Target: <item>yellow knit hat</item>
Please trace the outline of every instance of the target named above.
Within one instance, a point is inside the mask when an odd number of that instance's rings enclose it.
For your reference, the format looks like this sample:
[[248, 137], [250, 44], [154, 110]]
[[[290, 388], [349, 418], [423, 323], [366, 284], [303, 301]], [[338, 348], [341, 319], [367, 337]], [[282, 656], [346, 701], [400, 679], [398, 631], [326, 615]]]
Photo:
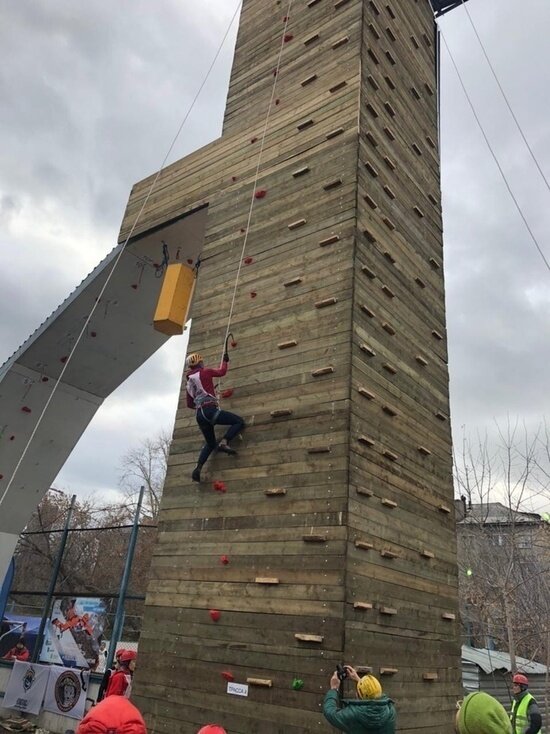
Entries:
[[377, 678], [369, 674], [362, 677], [357, 684], [357, 691], [360, 699], [376, 699], [382, 697], [382, 688]]

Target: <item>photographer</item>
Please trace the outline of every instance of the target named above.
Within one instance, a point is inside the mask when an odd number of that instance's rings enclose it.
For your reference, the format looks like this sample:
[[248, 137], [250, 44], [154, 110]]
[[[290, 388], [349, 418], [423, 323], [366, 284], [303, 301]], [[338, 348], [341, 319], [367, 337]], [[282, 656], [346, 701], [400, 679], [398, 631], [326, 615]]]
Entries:
[[[340, 730], [349, 734], [395, 734], [396, 718], [396, 713], [393, 701], [383, 694], [381, 686], [377, 678], [370, 674], [360, 677], [354, 668], [348, 665], [338, 666], [330, 680], [330, 690], [326, 693], [323, 704], [323, 712], [325, 717], [330, 724]], [[340, 700], [339, 689], [345, 678], [356, 682], [357, 698]]]

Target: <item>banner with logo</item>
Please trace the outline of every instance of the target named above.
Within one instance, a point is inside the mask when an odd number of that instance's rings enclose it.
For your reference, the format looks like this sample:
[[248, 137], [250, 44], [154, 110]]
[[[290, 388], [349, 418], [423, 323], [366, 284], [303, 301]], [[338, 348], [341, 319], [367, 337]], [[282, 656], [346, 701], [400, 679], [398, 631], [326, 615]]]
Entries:
[[104, 600], [97, 598], [64, 598], [55, 600], [52, 611], [51, 617], [46, 626], [43, 645], [40, 657], [41, 662], [45, 662], [65, 667], [84, 668], [95, 670], [100, 661], [100, 648], [106, 617], [106, 610]]
[[49, 665], [32, 664], [15, 660], [13, 667], [3, 699], [2, 706], [9, 709], [15, 709], [24, 713], [36, 714], [40, 712], [48, 681], [50, 669]]
[[76, 719], [84, 718], [85, 709], [86, 693], [88, 689], [89, 677], [89, 671], [51, 666], [44, 702], [44, 710]]

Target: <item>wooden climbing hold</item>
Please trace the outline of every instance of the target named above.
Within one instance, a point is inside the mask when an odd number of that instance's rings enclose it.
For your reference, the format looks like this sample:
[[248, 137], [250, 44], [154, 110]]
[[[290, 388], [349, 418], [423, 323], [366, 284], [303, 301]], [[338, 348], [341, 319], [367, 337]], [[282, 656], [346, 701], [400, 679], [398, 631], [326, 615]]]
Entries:
[[367, 355], [372, 357], [376, 356], [376, 353], [371, 347], [364, 343], [363, 342], [360, 346], [360, 350], [367, 354]]
[[413, 96], [416, 100], [420, 100], [421, 98], [421, 96], [417, 89], [413, 86], [411, 88], [411, 92]]
[[398, 553], [389, 549], [384, 549], [380, 551], [380, 553], [381, 557], [390, 559], [394, 559], [399, 557]]
[[438, 200], [433, 194], [429, 193], [428, 196], [428, 198], [432, 204], [436, 206], [438, 204]]
[[309, 0], [307, 4], [307, 7], [312, 7], [320, 2], [320, 0]]
[[398, 415], [398, 413], [397, 409], [392, 406], [386, 404], [382, 406], [382, 410], [388, 415], [392, 417], [394, 417]]
[[434, 258], [432, 256], [429, 260], [429, 262], [431, 266], [434, 270], [438, 270], [440, 269], [440, 265], [438, 261]]
[[374, 244], [377, 240], [375, 235], [372, 231], [367, 228], [363, 229], [363, 233], [368, 241]]
[[396, 168], [396, 164], [392, 159], [387, 156], [384, 156], [384, 161], [388, 167], [389, 168], [392, 170], [395, 170]]
[[443, 335], [436, 330], [432, 330], [432, 335], [435, 339], [439, 341], [443, 340]]
[[218, 622], [221, 617], [221, 613], [220, 611], [215, 609], [211, 609], [209, 612], [210, 617], [214, 622]]
[[234, 392], [235, 391], [231, 388], [230, 388], [223, 390], [221, 393], [221, 397], [224, 398], [228, 398], [232, 396]]
[[371, 447], [375, 445], [375, 441], [371, 437], [364, 435], [360, 435], [358, 438], [358, 442], [369, 447]]
[[272, 687], [272, 679], [266, 679], [247, 677], [246, 683], [252, 686], [267, 687]]
[[336, 49], [348, 43], [350, 39], [348, 35], [346, 35], [336, 40], [332, 45], [332, 49]]
[[257, 577], [255, 578], [255, 582], [256, 584], [265, 585], [277, 585], [280, 583], [278, 578], [272, 577]]
[[295, 633], [294, 638], [299, 641], [304, 642], [319, 643], [317, 644], [323, 643], [325, 637], [318, 635], [307, 634], [299, 633]]
[[378, 177], [378, 172], [376, 168], [369, 162], [371, 161], [366, 161], [364, 165], [369, 174], [374, 177]]
[[317, 33], [316, 33], [306, 38], [303, 42], [305, 46], [307, 46], [311, 44], [320, 38], [319, 34]]
[[292, 415], [293, 410], [289, 409], [277, 409], [279, 410], [274, 410], [270, 412], [271, 417], [275, 418], [287, 416]]
[[418, 452], [425, 456], [427, 456], [431, 455], [431, 451], [427, 448], [421, 445], [417, 447]]
[[374, 400], [376, 396], [374, 396], [376, 395], [365, 388], [361, 387], [358, 388], [358, 393], [364, 397], [369, 400]]
[[368, 497], [372, 497], [374, 493], [373, 492], [373, 491], [368, 488], [364, 487], [356, 487], [356, 493], [360, 495]]
[[344, 87], [347, 86], [347, 82], [345, 80], [341, 81], [329, 88], [329, 93], [334, 93]]
[[267, 191], [264, 189], [258, 189], [255, 193], [254, 195], [255, 199], [262, 199], [266, 197]]
[[337, 178], [323, 185], [323, 189], [326, 191], [329, 191], [338, 187], [343, 183], [341, 178]]
[[330, 297], [316, 302], [315, 304], [315, 308], [320, 309], [333, 305], [335, 305], [338, 301], [338, 299], [334, 297]]
[[310, 172], [310, 170], [309, 166], [305, 165], [298, 169], [293, 172], [292, 175], [295, 178], [297, 178], [304, 175], [309, 172]]
[[443, 412], [439, 411], [438, 410], [435, 414], [435, 417], [439, 420], [443, 422], [447, 421], [447, 417]]
[[309, 454], [313, 454], [330, 453], [331, 449], [330, 450], [330, 446], [315, 446], [317, 447], [312, 447], [308, 448], [307, 453]]
[[297, 346], [298, 342], [295, 340], [287, 340], [289, 341], [282, 342], [278, 344], [278, 349], [282, 350], [290, 348]]
[[264, 493], [267, 496], [282, 496], [286, 495], [287, 491], [286, 488], [272, 488], [265, 490]]
[[287, 225], [289, 230], [293, 230], [299, 228], [303, 226], [307, 223], [306, 219], [302, 218], [302, 219], [297, 220]]
[[383, 128], [384, 132], [390, 141], [395, 141], [396, 137], [394, 133], [390, 127], [386, 126]]
[[383, 217], [382, 219], [383, 223], [387, 226], [387, 228], [393, 231], [396, 229], [396, 225], [393, 222], [389, 217]]
[[398, 504], [394, 501], [388, 498], [382, 498], [381, 501], [382, 505], [383, 505], [391, 509], [394, 509], [398, 507]]
[[377, 90], [379, 89], [379, 85], [374, 76], [370, 74], [368, 75], [367, 76], [367, 80], [369, 83], [373, 88], [373, 89]]
[[373, 544], [369, 542], [360, 540], [356, 540], [354, 544], [357, 549], [364, 550], [370, 550], [374, 548]]
[[327, 539], [326, 536], [318, 534], [309, 534], [302, 536], [302, 540], [307, 543], [326, 543]]
[[423, 549], [420, 551], [420, 555], [425, 558], [430, 559], [431, 559], [435, 558], [435, 554], [427, 549]]
[[376, 210], [378, 207], [376, 201], [369, 195], [367, 194], [363, 197], [365, 201], [368, 204], [371, 209]]
[[395, 368], [392, 364], [388, 363], [384, 363], [382, 366], [384, 370], [393, 375], [397, 374], [397, 368]]
[[317, 74], [314, 73], [302, 80], [301, 85], [303, 87], [307, 86], [313, 82], [318, 78]]
[[371, 279], [375, 279], [376, 278], [376, 274], [368, 267], [364, 265], [361, 269], [364, 274]]
[[416, 143], [412, 143], [411, 148], [412, 146], [413, 151], [419, 156], [423, 155], [422, 154], [422, 152], [420, 148]]
[[366, 314], [369, 318], [374, 318], [375, 315], [373, 311], [365, 304], [361, 304], [360, 307], [361, 311]]
[[334, 367], [330, 366], [325, 366], [327, 367], [320, 368], [312, 371], [311, 374], [314, 377], [318, 377], [334, 373]]
[[383, 188], [384, 192], [387, 194], [390, 199], [394, 199], [396, 198], [396, 194], [395, 193], [388, 185], [384, 185]]
[[326, 134], [326, 139], [331, 139], [340, 135], [344, 133], [344, 131], [345, 131], [343, 127], [339, 127], [331, 131]]
[[302, 131], [314, 125], [314, 122], [312, 118], [309, 118], [297, 124], [297, 129], [298, 131]]
[[438, 506], [438, 509], [439, 511], [445, 514], [449, 514], [451, 511], [450, 507], [446, 505], [442, 504]]
[[419, 207], [415, 205], [413, 208], [414, 213], [420, 218], [424, 218], [424, 213]]
[[431, 682], [433, 681], [437, 681], [438, 679], [438, 674], [435, 672], [424, 672], [423, 675], [423, 680]]
[[415, 359], [420, 365], [425, 367], [426, 366], [428, 365], [428, 361], [421, 355], [417, 355], [416, 354]]
[[420, 288], [424, 289], [426, 288], [426, 284], [420, 277], [416, 277], [415, 280], [416, 283]]
[[456, 616], [454, 613], [448, 612], [444, 612], [441, 616], [442, 619], [446, 621], [454, 621], [456, 620]]
[[397, 614], [397, 609], [395, 608], [390, 607], [386, 606], [380, 606], [379, 609], [380, 614], [389, 616], [393, 616]]
[[394, 292], [386, 285], [382, 285], [382, 292], [388, 297], [393, 299], [395, 296]]
[[283, 283], [284, 287], [289, 287], [300, 284], [300, 282], [301, 284], [303, 279], [300, 277], [296, 277], [292, 279]]
[[383, 451], [383, 456], [393, 462], [399, 461], [398, 460], [398, 455], [391, 451], [387, 449]]
[[381, 667], [380, 670], [379, 674], [382, 675], [394, 675], [398, 673], [399, 672], [397, 668], [383, 667]]
[[373, 609], [373, 604], [369, 602], [354, 602], [354, 609], [365, 610], [369, 610]]
[[395, 109], [393, 107], [388, 100], [384, 103], [384, 107], [388, 113], [391, 117], [395, 117], [396, 115]]
[[324, 247], [332, 244], [339, 241], [340, 239], [339, 235], [329, 235], [331, 236], [325, 238], [319, 242], [319, 247]]
[[387, 322], [382, 322], [382, 327], [389, 335], [393, 336], [396, 334], [396, 330]]
[[337, 9], [341, 8], [342, 6], [346, 4], [349, 0], [336, 0], [336, 2], [334, 4], [334, 8]]

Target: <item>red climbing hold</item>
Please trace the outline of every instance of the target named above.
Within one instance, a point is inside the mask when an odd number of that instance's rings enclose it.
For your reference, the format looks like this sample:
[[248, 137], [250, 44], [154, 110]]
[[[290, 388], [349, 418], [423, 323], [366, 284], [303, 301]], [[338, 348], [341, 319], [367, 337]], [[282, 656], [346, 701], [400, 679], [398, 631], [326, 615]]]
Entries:
[[90, 334], [91, 337], [94, 338], [97, 336], [97, 332], [95, 331], [91, 331]]
[[21, 411], [26, 413], [30, 413], [32, 412], [30, 408], [27, 406], [23, 406], [21, 409]]
[[193, 260], [190, 258], [188, 258], [187, 261], [188, 264], [193, 264]]
[[232, 396], [234, 391], [232, 390], [234, 389], [228, 388], [230, 389], [223, 390], [221, 393], [222, 398], [228, 398]]
[[60, 358], [60, 362], [63, 363], [64, 363], [68, 360], [68, 356], [64, 356]]
[[246, 229], [242, 228], [240, 229], [240, 233], [245, 233], [246, 231]]
[[230, 561], [229, 562], [229, 557], [226, 555], [222, 555], [220, 558], [220, 563], [223, 565], [228, 565]]
[[231, 346], [232, 348], [236, 348], [238, 344], [238, 342], [236, 341], [231, 341]]
[[212, 621], [217, 622], [221, 617], [221, 613], [219, 610], [211, 609], [209, 613], [212, 620]]
[[266, 194], [267, 194], [267, 190], [263, 189], [258, 189], [255, 193], [254, 195], [256, 199], [261, 199], [265, 198]]
[[237, 177], [236, 176], [232, 176], [231, 178], [233, 182], [236, 182], [237, 181]]
[[257, 292], [256, 291], [252, 291], [250, 292], [250, 296], [252, 299], [256, 298], [257, 294]]
[[278, 97], [275, 101], [275, 105], [278, 106], [280, 104], [280, 100]]
[[289, 33], [288, 33], [284, 35], [284, 42], [286, 43], [290, 42], [294, 38], [293, 34]]
[[250, 141], [252, 144], [256, 142], [257, 142], [258, 138], [255, 136], [253, 137], [252, 137]]
[[272, 73], [274, 77], [276, 77], [278, 73], [278, 70], [276, 69], [274, 69]]
[[3, 479], [4, 475], [2, 474], [0, 474], [0, 480]]
[[131, 287], [132, 289], [137, 290], [138, 288], [138, 284], [132, 284]]
[[217, 480], [213, 482], [213, 489], [218, 492], [225, 493], [227, 490], [226, 484], [223, 481]]
[[156, 269], [159, 269], [160, 267], [161, 266], [157, 263], [153, 263], [153, 267]]
[[289, 20], [289, 16], [283, 16], [283, 23], [285, 23]]
[[222, 678], [227, 681], [230, 682], [234, 681], [234, 675], [229, 671], [223, 671], [221, 674]]
[[9, 439], [11, 441], [15, 440], [15, 435], [11, 435]]
[[42, 382], [48, 382], [49, 380], [49, 378], [45, 376], [44, 375], [41, 379]]
[[249, 256], [247, 257], [245, 257], [243, 261], [244, 263], [244, 264], [248, 265], [252, 263], [253, 262], [253, 258]]

